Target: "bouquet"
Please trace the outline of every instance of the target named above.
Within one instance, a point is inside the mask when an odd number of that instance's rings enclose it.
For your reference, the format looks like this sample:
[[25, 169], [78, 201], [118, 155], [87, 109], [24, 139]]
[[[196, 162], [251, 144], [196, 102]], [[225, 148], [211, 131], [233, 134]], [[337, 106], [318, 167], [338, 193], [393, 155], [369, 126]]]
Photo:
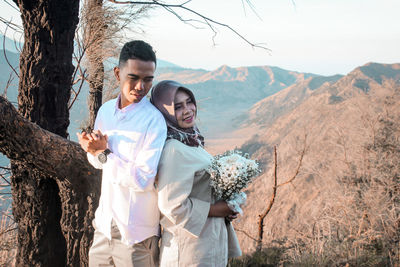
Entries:
[[212, 163], [207, 170], [210, 174], [211, 180], [211, 186], [214, 190], [215, 195], [219, 199], [225, 200], [231, 209], [236, 212], [242, 213], [240, 206], [244, 204], [247, 198], [245, 193], [240, 191], [247, 186], [251, 181], [251, 180], [261, 172], [259, 168], [258, 163], [254, 160], [249, 159], [249, 157], [247, 153], [243, 155], [241, 151], [233, 150], [214, 157]]

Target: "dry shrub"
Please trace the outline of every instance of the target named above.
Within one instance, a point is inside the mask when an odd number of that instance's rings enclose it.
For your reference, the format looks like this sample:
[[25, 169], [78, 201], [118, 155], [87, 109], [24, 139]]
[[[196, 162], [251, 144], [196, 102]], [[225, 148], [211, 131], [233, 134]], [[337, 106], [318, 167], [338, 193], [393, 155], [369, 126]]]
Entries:
[[11, 207], [6, 210], [1, 212], [0, 221], [0, 266], [13, 266], [16, 254], [17, 246], [17, 234], [16, 225], [12, 217], [11, 212]]
[[400, 129], [400, 116], [395, 99], [399, 99], [397, 90], [397, 98], [393, 96], [385, 100], [385, 113], [379, 116], [375, 125], [376, 129], [368, 143], [363, 147], [362, 156], [358, 159], [347, 158], [348, 168], [344, 173], [340, 173], [337, 179], [338, 190], [332, 190], [330, 194], [331, 201], [325, 205], [319, 216], [302, 236], [291, 242], [292, 249], [286, 251], [287, 255], [294, 266], [399, 266], [400, 262]]

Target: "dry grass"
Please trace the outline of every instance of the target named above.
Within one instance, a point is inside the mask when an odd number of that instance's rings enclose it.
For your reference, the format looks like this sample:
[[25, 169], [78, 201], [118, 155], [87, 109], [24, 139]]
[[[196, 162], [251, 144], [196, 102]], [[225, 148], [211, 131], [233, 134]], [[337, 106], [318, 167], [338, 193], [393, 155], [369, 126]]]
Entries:
[[[277, 266], [400, 266], [400, 109], [398, 105], [400, 101], [400, 83], [390, 82], [377, 86], [368, 94], [354, 92], [354, 97], [335, 105], [327, 105], [323, 94], [314, 95], [311, 102], [297, 110], [295, 118], [283, 117], [255, 141], [259, 143], [278, 143], [278, 150], [281, 173], [290, 173], [285, 170], [295, 170], [295, 145], [301, 143], [293, 138], [304, 123], [313, 145], [305, 159], [299, 178], [289, 187], [281, 190], [264, 228], [266, 235], [263, 245], [263, 249], [270, 249], [276, 246], [282, 250]], [[272, 166], [268, 164], [264, 175], [258, 178], [249, 188], [248, 204], [244, 211], [245, 215], [233, 223], [252, 237], [256, 236], [257, 211], [264, 209], [272, 190]], [[239, 231], [238, 236], [243, 250], [250, 255], [255, 249], [255, 241]], [[260, 264], [247, 265], [249, 258], [243, 258], [241, 263], [236, 262], [236, 266], [272, 266]], [[268, 153], [264, 152], [266, 158], [273, 157]], [[286, 140], [276, 138], [287, 135]]]

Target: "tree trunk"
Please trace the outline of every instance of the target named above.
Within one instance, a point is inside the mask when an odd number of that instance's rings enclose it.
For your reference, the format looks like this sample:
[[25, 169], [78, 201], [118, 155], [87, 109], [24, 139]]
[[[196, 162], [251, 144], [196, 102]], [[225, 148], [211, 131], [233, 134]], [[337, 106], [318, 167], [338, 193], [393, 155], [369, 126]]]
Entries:
[[[12, 160], [12, 172], [13, 213], [18, 226], [18, 247], [16, 259], [17, 266], [85, 266], [87, 262], [87, 252], [90, 244], [92, 231], [90, 220], [93, 216], [92, 205], [97, 204], [95, 200], [86, 199], [89, 193], [82, 190], [67, 179], [58, 179], [63, 173], [53, 173], [37, 168], [37, 164], [33, 165], [27, 163], [26, 156], [30, 154], [26, 152], [14, 157], [8, 157]], [[74, 68], [72, 64], [73, 41], [76, 26], [78, 21], [79, 0], [41, 0], [37, 1], [21, 0], [15, 0], [20, 9], [24, 28], [24, 46], [20, 58], [20, 77], [18, 101], [20, 114], [43, 128], [64, 137], [68, 136], [67, 129], [69, 122], [68, 101], [70, 97], [71, 78]], [[33, 156], [35, 160], [41, 156], [46, 158], [50, 163], [54, 163], [55, 158], [48, 157], [46, 151], [39, 151]], [[31, 147], [33, 132], [21, 133], [27, 140], [27, 148]], [[59, 149], [56, 145], [53, 150]], [[60, 155], [71, 157], [68, 154]]]
[[102, 103], [102, 98], [104, 79], [104, 66], [103, 62], [104, 58], [104, 54], [103, 48], [105, 37], [105, 23], [103, 5], [103, 0], [85, 0], [86, 11], [84, 17], [85, 20], [84, 45], [87, 49], [86, 52], [88, 60], [88, 71], [89, 93], [88, 101], [89, 111], [89, 118], [87, 131], [93, 130], [94, 125], [97, 113]]
[[[19, 115], [13, 106], [4, 98], [0, 97], [0, 142], [0, 152], [6, 155], [9, 159], [14, 160], [24, 159], [24, 169], [34, 169], [46, 174], [56, 181], [60, 192], [62, 210], [62, 228], [66, 240], [67, 252], [67, 266], [85, 266], [87, 262], [87, 253], [92, 235], [91, 221], [94, 216], [94, 211], [97, 206], [100, 193], [100, 171], [93, 168], [87, 161], [85, 152], [75, 143], [43, 129]], [[32, 192], [32, 184], [42, 185], [37, 182], [42, 180], [26, 178], [29, 183], [24, 183], [26, 195], [31, 196], [39, 192]], [[30, 242], [31, 248], [43, 249], [43, 243], [35, 244], [41, 240], [29, 239], [24, 242]], [[44, 218], [36, 218], [48, 215], [41, 213], [28, 223], [32, 225]], [[31, 261], [24, 266], [33, 266], [36, 258], [31, 255]], [[48, 263], [38, 263], [35, 265], [50, 266], [61, 266]], [[20, 205], [27, 205], [21, 199], [17, 198]], [[52, 212], [59, 212], [60, 209], [54, 210], [48, 209]], [[42, 251], [47, 254], [53, 251]], [[53, 244], [51, 248], [55, 248], [57, 244]], [[28, 250], [23, 251], [27, 253], [32, 253]]]

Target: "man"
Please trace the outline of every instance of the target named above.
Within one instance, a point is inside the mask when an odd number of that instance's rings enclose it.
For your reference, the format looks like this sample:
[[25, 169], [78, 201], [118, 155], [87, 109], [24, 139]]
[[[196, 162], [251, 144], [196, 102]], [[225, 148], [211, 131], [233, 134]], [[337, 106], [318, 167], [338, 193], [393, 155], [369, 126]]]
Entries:
[[103, 169], [101, 196], [93, 224], [95, 228], [94, 238], [89, 253], [89, 267], [100, 266], [157, 266], [158, 260], [159, 213], [157, 205], [157, 194], [154, 186], [154, 182], [158, 163], [166, 137], [166, 124], [160, 112], [145, 97], [151, 88], [156, 66], [156, 56], [151, 46], [143, 41], [133, 41], [125, 44], [120, 52], [119, 66], [114, 68], [115, 77], [119, 81], [120, 93], [118, 97], [103, 104], [98, 112], [93, 133], [78, 133], [79, 143], [88, 154], [88, 160], [94, 167]]

